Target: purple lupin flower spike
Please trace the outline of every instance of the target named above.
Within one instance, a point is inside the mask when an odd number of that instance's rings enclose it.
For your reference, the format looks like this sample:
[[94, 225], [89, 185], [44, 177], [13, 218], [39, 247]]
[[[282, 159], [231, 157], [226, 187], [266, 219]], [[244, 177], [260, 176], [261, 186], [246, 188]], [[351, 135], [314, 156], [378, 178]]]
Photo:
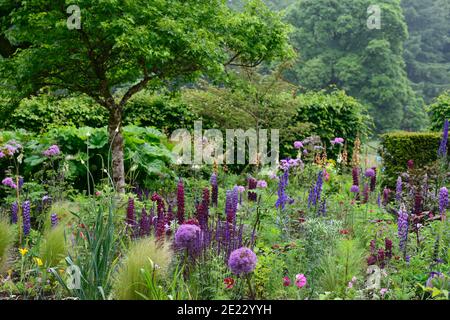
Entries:
[[442, 187], [439, 192], [439, 209], [441, 216], [444, 216], [449, 203], [448, 193], [448, 189], [446, 187]]
[[53, 213], [52, 215], [51, 213], [51, 227], [53, 228], [57, 227], [59, 220], [57, 214]]
[[216, 207], [217, 207], [218, 203], [218, 185], [216, 172], [211, 175], [210, 184], [211, 182], [211, 201], [213, 206]]
[[233, 223], [235, 219], [236, 212], [234, 210], [234, 195], [232, 190], [227, 190], [226, 193], [226, 198], [225, 211], [228, 224], [229, 223]]
[[402, 178], [399, 176], [397, 180], [396, 187], [396, 201], [399, 202], [401, 201], [402, 197]]
[[148, 216], [145, 208], [143, 208], [142, 211], [140, 223], [140, 228], [139, 232], [141, 237], [144, 237], [150, 235], [150, 231], [151, 225], [150, 217]]
[[126, 222], [129, 226], [134, 227], [136, 222], [135, 213], [135, 211], [134, 198], [130, 197], [128, 200], [127, 213], [126, 218]]
[[13, 224], [17, 224], [18, 220], [18, 206], [17, 202], [14, 202], [11, 206], [11, 223]]
[[409, 217], [404, 205], [402, 204], [399, 211], [398, 212], [398, 231], [399, 243], [400, 251], [404, 253], [404, 256], [406, 256], [406, 247], [408, 235], [409, 223]]
[[23, 232], [25, 236], [28, 236], [30, 232], [31, 228], [31, 219], [30, 221], [31, 206], [30, 201], [25, 201], [22, 206], [23, 226]]
[[286, 193], [286, 188], [288, 184], [289, 180], [289, 171], [285, 170], [282, 176], [280, 177], [279, 182], [277, 194], [278, 194], [278, 198], [275, 204], [276, 209], [277, 208], [281, 208], [281, 210], [285, 210], [285, 206], [288, 201], [288, 197]]
[[449, 129], [449, 121], [447, 118], [444, 123], [444, 125], [442, 137], [438, 151], [438, 156], [444, 158], [447, 156], [447, 148]]
[[177, 187], [177, 216], [178, 222], [180, 225], [184, 223], [185, 217], [185, 198], [184, 185], [182, 179], [179, 179], [179, 181]]

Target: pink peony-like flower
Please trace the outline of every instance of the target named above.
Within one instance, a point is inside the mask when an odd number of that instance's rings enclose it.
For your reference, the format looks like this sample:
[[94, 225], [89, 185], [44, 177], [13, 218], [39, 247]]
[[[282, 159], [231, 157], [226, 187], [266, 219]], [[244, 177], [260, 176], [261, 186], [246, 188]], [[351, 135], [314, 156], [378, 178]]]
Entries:
[[304, 274], [297, 274], [296, 277], [295, 281], [295, 285], [299, 288], [300, 288], [304, 287], [307, 283], [307, 280]]

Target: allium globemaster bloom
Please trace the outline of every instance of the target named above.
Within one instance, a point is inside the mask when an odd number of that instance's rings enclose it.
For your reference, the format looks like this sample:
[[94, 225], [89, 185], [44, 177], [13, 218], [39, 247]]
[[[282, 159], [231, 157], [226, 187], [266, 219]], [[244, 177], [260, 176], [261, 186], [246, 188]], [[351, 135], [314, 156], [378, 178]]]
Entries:
[[250, 249], [245, 247], [242, 247], [238, 249], [231, 252], [228, 262], [228, 266], [233, 273], [237, 275], [243, 275], [251, 273], [255, 269], [257, 262], [257, 257], [255, 253]]
[[175, 234], [175, 244], [180, 247], [183, 248], [190, 248], [200, 236], [201, 231], [200, 227], [194, 224], [182, 224], [178, 229]]
[[359, 186], [355, 185], [351, 185], [353, 186], [350, 188], [350, 192], [355, 193], [359, 193], [360, 189], [359, 191]]
[[365, 172], [365, 176], [369, 178], [375, 176], [375, 170], [372, 168], [368, 169]]
[[53, 145], [43, 152], [43, 153], [45, 156], [50, 157], [56, 156], [60, 154], [60, 150], [58, 146], [57, 145]]

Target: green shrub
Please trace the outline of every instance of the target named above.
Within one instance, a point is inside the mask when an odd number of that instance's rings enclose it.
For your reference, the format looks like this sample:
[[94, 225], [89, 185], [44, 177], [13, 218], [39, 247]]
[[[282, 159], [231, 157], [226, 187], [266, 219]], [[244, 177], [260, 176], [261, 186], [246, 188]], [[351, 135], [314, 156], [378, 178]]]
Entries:
[[8, 259], [8, 252], [11, 245], [13, 241], [12, 237], [13, 238], [12, 234], [13, 234], [11, 225], [5, 220], [4, 219], [0, 219], [0, 272], [2, 272], [4, 267], [6, 266], [6, 263]]
[[388, 187], [393, 187], [399, 174], [406, 171], [408, 161], [413, 159], [415, 168], [429, 165], [437, 159], [437, 150], [438, 150], [442, 134], [441, 133], [423, 132], [419, 132], [415, 133], [411, 132], [398, 131], [382, 135], [380, 145], [380, 153], [383, 159], [384, 169], [384, 182]]
[[170, 243], [166, 242], [164, 244], [158, 243], [155, 239], [150, 237], [138, 241], [132, 244], [125, 259], [118, 272], [113, 291], [116, 298], [120, 300], [139, 300], [143, 299], [143, 295], [151, 300], [151, 293], [150, 288], [146, 284], [145, 273], [150, 273], [153, 277], [159, 281], [163, 279], [162, 277], [166, 275], [172, 258]]
[[450, 119], [450, 90], [442, 94], [436, 98], [432, 104], [427, 107], [427, 110], [430, 116], [431, 125], [431, 129], [437, 131], [442, 129], [445, 119]]

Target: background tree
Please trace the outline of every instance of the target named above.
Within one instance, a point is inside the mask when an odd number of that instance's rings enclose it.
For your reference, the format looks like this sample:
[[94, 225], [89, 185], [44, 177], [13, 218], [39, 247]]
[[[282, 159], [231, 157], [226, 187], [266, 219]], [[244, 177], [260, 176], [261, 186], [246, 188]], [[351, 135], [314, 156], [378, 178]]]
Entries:
[[409, 32], [409, 38], [405, 43], [405, 53], [404, 55], [409, 79], [413, 82], [415, 90], [422, 95], [427, 103], [444, 91], [450, 89], [450, 2], [447, 0], [403, 0], [402, 5]]
[[234, 12], [226, 6], [225, 1], [198, 0], [194, 1], [172, 0], [151, 1], [147, 0], [124, 1], [119, 5], [114, 1], [80, 0], [73, 3], [81, 7], [82, 29], [69, 30], [66, 23], [68, 17], [66, 1], [28, 0], [25, 5], [11, 12], [7, 24], [15, 26], [6, 32], [9, 42], [21, 44], [28, 43], [29, 47], [17, 51], [8, 59], [1, 60], [0, 69], [3, 84], [24, 96], [34, 94], [43, 88], [62, 89], [88, 95], [109, 112], [108, 129], [112, 155], [112, 175], [118, 191], [124, 191], [124, 144], [121, 130], [124, 110], [131, 97], [145, 88], [156, 89], [163, 87], [173, 87], [193, 81], [203, 75], [215, 78], [221, 76], [227, 66], [256, 66], [265, 61], [288, 57], [292, 52], [288, 42], [288, 29], [277, 14], [273, 13], [259, 1], [251, 1], [241, 13]]
[[407, 29], [398, 0], [377, 1], [381, 8], [381, 29], [368, 29], [367, 24], [368, 16], [367, 9], [374, 1], [366, 0], [301, 0], [292, 5], [287, 20], [297, 28], [292, 34], [292, 41], [299, 54], [298, 63], [288, 75], [289, 79], [299, 84], [307, 90], [319, 90], [333, 85], [345, 90], [348, 94], [368, 104], [378, 132], [401, 128], [409, 130], [422, 128], [426, 117], [421, 99], [416, 96], [406, 75], [403, 57], [403, 44], [407, 38]]

